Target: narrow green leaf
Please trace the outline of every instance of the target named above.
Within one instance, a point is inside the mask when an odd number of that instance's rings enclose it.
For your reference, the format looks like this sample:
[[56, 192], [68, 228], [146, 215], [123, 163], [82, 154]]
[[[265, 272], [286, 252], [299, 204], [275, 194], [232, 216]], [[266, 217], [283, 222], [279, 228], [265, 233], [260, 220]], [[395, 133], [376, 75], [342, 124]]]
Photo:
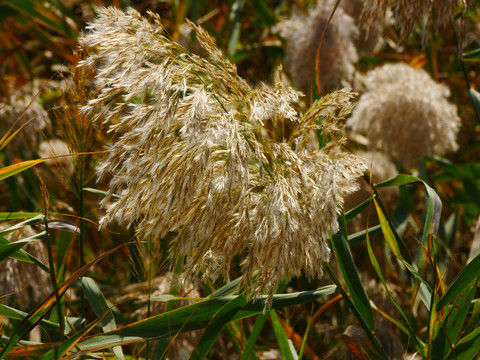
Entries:
[[[225, 297], [208, 299], [148, 318], [107, 333], [95, 335], [85, 339], [76, 345], [82, 350], [91, 351], [104, 349], [117, 345], [138, 342], [160, 338], [167, 338], [181, 333], [206, 327], [210, 322], [212, 318], [222, 307], [230, 302], [238, 296], [227, 296]], [[332, 294], [336, 288], [333, 284], [319, 289], [296, 293], [273, 295], [272, 309], [296, 305], [316, 300], [320, 297]], [[261, 313], [264, 309], [267, 301], [267, 296], [260, 296], [255, 300], [251, 300], [238, 310], [232, 320], [233, 321]]]
[[454, 348], [449, 355], [446, 360], [471, 360], [477, 357], [480, 351], [480, 328], [477, 329], [460, 340]]
[[367, 249], [368, 253], [372, 264], [377, 275], [381, 282], [390, 300], [397, 310], [401, 317], [404, 322], [407, 326], [406, 330], [409, 337], [416, 345], [419, 345], [419, 340], [415, 334], [406, 315], [401, 307], [398, 303], [393, 295], [390, 291], [385, 280], [379, 264], [372, 249], [368, 233], [366, 237]]
[[253, 353], [253, 349], [258, 337], [260, 334], [267, 320], [270, 315], [271, 311], [270, 310], [265, 313], [262, 313], [258, 315], [251, 332], [246, 345], [242, 354], [240, 360], [249, 360]]
[[455, 344], [458, 336], [466, 318], [470, 307], [471, 302], [475, 294], [479, 278], [478, 277], [467, 286], [463, 292], [457, 296], [446, 314], [441, 318], [439, 326], [442, 328], [439, 330], [431, 349], [432, 359], [436, 359], [445, 358], [445, 356], [450, 349], [451, 345]]
[[91, 331], [102, 319], [102, 316], [81, 330], [73, 336], [61, 343], [60, 345], [56, 346], [46, 353], [37, 360], [57, 360], [61, 358], [77, 344], [79, 340]]
[[28, 160], [8, 166], [1, 168], [0, 169], [0, 181], [17, 174], [26, 170], [29, 168], [48, 160], [50, 160], [46, 158], [44, 159]]
[[251, 3], [260, 19], [261, 19], [265, 26], [270, 27], [274, 26], [275, 24], [275, 18], [269, 7], [265, 2], [264, 0], [253, 0]]
[[[105, 196], [108, 194], [106, 193], [108, 192], [97, 189], [91, 188], [86, 187], [88, 188], [83, 188], [83, 190], [89, 192]], [[113, 193], [112, 198], [117, 200], [120, 199], [120, 196], [116, 194], [114, 194]]]
[[190, 358], [191, 360], [204, 359], [220, 334], [225, 325], [229, 323], [238, 312], [247, 302], [245, 295], [241, 295], [236, 297], [219, 309], [212, 317]]
[[[92, 308], [97, 316], [102, 318], [101, 323], [104, 332], [112, 331], [116, 329], [116, 323], [112, 311], [109, 309], [111, 308], [102, 294], [100, 289], [94, 280], [88, 277], [82, 277], [80, 281], [84, 293], [86, 297]], [[124, 360], [124, 355], [121, 346], [117, 346], [112, 349], [119, 360]]]
[[244, 6], [244, 0], [235, 0], [232, 6], [230, 14], [231, 18], [231, 28], [230, 37], [228, 43], [228, 53], [230, 56], [234, 56], [236, 52], [236, 47], [240, 37], [241, 29], [241, 17], [243, 12]]
[[469, 90], [468, 91], [472, 102], [474, 106], [475, 112], [478, 120], [480, 121], [480, 93], [478, 92], [473, 88], [469, 88]]
[[447, 290], [438, 303], [438, 311], [439, 311], [453, 300], [457, 296], [463, 292], [468, 286], [480, 273], [480, 253], [470, 262], [466, 265], [454, 279], [450, 285]]
[[376, 226], [369, 227], [368, 230], [363, 230], [353, 234], [349, 235], [348, 236], [348, 241], [350, 245], [354, 245], [365, 240], [367, 236], [371, 236], [376, 234], [382, 232], [382, 228], [381, 225], [374, 225]]
[[476, 50], [471, 51], [467, 53], [463, 54], [463, 58], [464, 60], [475, 61], [480, 61], [480, 49], [476, 49]]
[[272, 321], [272, 325], [277, 341], [279, 349], [283, 359], [294, 360], [298, 359], [298, 356], [295, 351], [291, 349], [287, 336], [278, 316], [274, 310], [270, 314]]
[[[18, 320], [22, 320], [29, 315], [28, 314], [20, 310], [1, 304], [0, 305], [0, 315], [3, 317]], [[79, 326], [83, 323], [83, 319], [74, 317], [69, 317], [71, 318], [67, 318], [67, 323], [73, 326], [65, 328], [66, 335], [75, 328]], [[59, 323], [47, 320], [41, 320], [38, 324], [50, 330], [58, 331], [59, 327]]]
[[352, 209], [351, 209], [345, 213], [346, 221], [348, 223], [359, 214], [364, 210], [369, 207], [373, 199], [374, 198], [370, 197], [369, 198], [358, 205]]
[[[32, 212], [0, 212], [0, 220], [6, 220], [4, 221], [11, 220], [26, 219], [30, 219], [33, 221], [40, 221], [44, 219], [44, 215], [42, 213]], [[0, 234], [11, 231], [16, 230], [12, 228], [1, 230]], [[28, 225], [22, 223], [21, 227]]]
[[374, 332], [370, 331], [368, 324], [365, 321], [363, 317], [359, 312], [357, 308], [353, 303], [352, 299], [346, 291], [342, 286], [337, 277], [335, 273], [331, 267], [328, 263], [324, 263], [326, 269], [329, 274], [336, 285], [337, 285], [337, 289], [341, 294], [344, 300], [362, 327], [364, 332], [367, 336], [373, 345], [375, 349], [376, 353], [374, 359], [378, 359], [389, 360], [389, 358], [382, 346], [374, 334]]
[[332, 247], [345, 282], [350, 293], [354, 305], [358, 310], [359, 314], [362, 316], [370, 331], [375, 332], [375, 324], [372, 309], [368, 298], [362, 284], [353, 259], [346, 237], [346, 226], [344, 213], [343, 213], [338, 217], [339, 226], [339, 230], [332, 238]]
[[[3, 359], [8, 353], [26, 333], [36, 326], [48, 313], [56, 303], [56, 296], [52, 293], [48, 298], [30, 312], [20, 323], [12, 334], [8, 343], [3, 348], [0, 353], [0, 359]], [[124, 246], [125, 245], [121, 245], [104, 253], [78, 270], [73, 274], [59, 287], [58, 291], [60, 296], [64, 294], [74, 281], [84, 274], [92, 266], [102, 259]]]

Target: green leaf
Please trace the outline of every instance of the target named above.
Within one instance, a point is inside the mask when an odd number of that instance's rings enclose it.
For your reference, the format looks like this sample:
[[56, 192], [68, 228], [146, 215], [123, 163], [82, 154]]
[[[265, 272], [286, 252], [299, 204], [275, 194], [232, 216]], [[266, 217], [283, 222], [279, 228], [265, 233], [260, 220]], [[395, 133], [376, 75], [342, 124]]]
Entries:
[[458, 336], [468, 313], [472, 299], [475, 295], [479, 278], [478, 277], [473, 281], [464, 290], [464, 291], [457, 296], [449, 309], [439, 322], [440, 329], [433, 343], [431, 351], [432, 359], [438, 359], [445, 358], [445, 356], [450, 349], [451, 345], [456, 343], [457, 336]]
[[291, 348], [291, 346], [284, 329], [278, 316], [274, 309], [270, 314], [272, 321], [272, 326], [277, 340], [278, 346], [282, 356], [282, 359], [291, 360], [295, 360], [299, 358], [295, 350]]
[[240, 37], [241, 29], [241, 17], [243, 12], [244, 6], [244, 0], [235, 0], [232, 6], [230, 14], [231, 20], [231, 28], [230, 37], [228, 43], [228, 52], [229, 56], [234, 56], [236, 51], [236, 47]]
[[[118, 345], [174, 336], [179, 333], [200, 329], [208, 326], [212, 318], [222, 307], [230, 302], [238, 296], [227, 296], [225, 297], [208, 299], [148, 318], [144, 320], [131, 324], [108, 333], [95, 335], [80, 342], [77, 345], [81, 350], [90, 351], [103, 349]], [[334, 284], [314, 290], [305, 291], [296, 293], [273, 295], [272, 308], [279, 308], [287, 306], [291, 306], [313, 301], [320, 297], [332, 294], [336, 288]], [[264, 309], [267, 301], [267, 296], [260, 296], [255, 300], [251, 300], [238, 310], [232, 320], [233, 321], [261, 313]]]
[[6, 167], [0, 168], [0, 181], [17, 174], [26, 170], [29, 168], [48, 160], [50, 159], [46, 158], [44, 159], [29, 160], [14, 164]]
[[265, 26], [270, 27], [274, 26], [275, 24], [275, 19], [269, 7], [265, 2], [264, 0], [252, 0], [251, 3], [260, 19], [261, 19]]
[[368, 254], [375, 271], [383, 286], [390, 300], [397, 310], [401, 317], [404, 322], [407, 326], [406, 332], [410, 339], [414, 341], [417, 346], [420, 342], [416, 336], [413, 330], [407, 317], [393, 295], [390, 291], [385, 280], [381, 270], [378, 262], [371, 246], [370, 240], [368, 234], [366, 238], [367, 248]]
[[[18, 320], [23, 320], [28, 314], [20, 310], [1, 304], [0, 305], [0, 313], [2, 317]], [[67, 324], [73, 325], [71, 326], [73, 327], [67, 326], [64, 333], [68, 334], [74, 328], [75, 328], [81, 325], [84, 321], [83, 319], [74, 317], [69, 317], [71, 318], [67, 318]], [[59, 330], [59, 323], [47, 320], [41, 320], [38, 324], [50, 330], [57, 331]]]
[[[112, 331], [116, 329], [116, 323], [112, 312], [106, 300], [100, 290], [100, 289], [94, 280], [88, 277], [82, 277], [80, 281], [84, 293], [86, 297], [92, 308], [97, 316], [102, 318], [101, 323], [104, 332]], [[121, 346], [113, 347], [113, 350], [117, 358], [121, 360], [125, 360]]]
[[231, 300], [219, 309], [212, 317], [197, 345], [190, 358], [191, 360], [204, 359], [220, 334], [225, 325], [229, 323], [238, 312], [247, 302], [245, 295], [240, 295]]
[[480, 122], [480, 93], [478, 92], [473, 88], [469, 88], [468, 92], [469, 92], [470, 97], [474, 106], [475, 112], [477, 116], [477, 120], [479, 120]]
[[[44, 214], [36, 212], [0, 212], [0, 220], [8, 220], [29, 219], [29, 218], [33, 221], [39, 221], [44, 220]], [[11, 231], [16, 230], [11, 228], [8, 229], [0, 231], [0, 234]], [[22, 227], [28, 224], [25, 224], [20, 227]]]
[[[56, 298], [55, 294], [51, 294], [48, 298], [35, 308], [25, 317], [23, 319], [17, 327], [7, 343], [0, 352], [0, 359], [4, 359], [7, 353], [12, 349], [23, 336], [37, 325], [49, 312], [56, 303]], [[73, 274], [59, 287], [58, 292], [61, 297], [64, 294], [74, 281], [84, 274], [92, 266], [102, 259], [124, 246], [125, 245], [121, 245], [104, 253], [78, 270]]]
[[69, 351], [87, 334], [103, 319], [100, 317], [93, 322], [65, 341], [60, 344], [61, 345], [56, 346], [46, 353], [37, 360], [57, 360], [64, 356]]
[[467, 53], [463, 54], [463, 58], [464, 60], [475, 61], [480, 61], [480, 49], [476, 49], [476, 50], [471, 51]]
[[361, 281], [355, 265], [353, 259], [346, 237], [346, 226], [344, 213], [343, 213], [338, 217], [339, 226], [339, 230], [332, 238], [332, 247], [341, 271], [354, 305], [357, 309], [360, 315], [362, 316], [370, 331], [375, 332], [375, 325], [372, 308], [371, 308], [369, 300], [366, 294]]
[[371, 236], [381, 232], [383, 230], [382, 229], [381, 225], [376, 225], [371, 227], [370, 226], [367, 230], [363, 230], [348, 236], [348, 241], [350, 245], [354, 245], [365, 240], [367, 236]]
[[464, 291], [469, 285], [480, 273], [480, 253], [470, 262], [466, 265], [454, 279], [450, 285], [447, 290], [438, 303], [438, 311], [439, 311], [452, 301], [456, 297]]
[[480, 328], [477, 329], [460, 340], [455, 346], [447, 358], [447, 360], [471, 360], [475, 358], [480, 351]]
[[266, 313], [259, 314], [255, 322], [251, 332], [246, 345], [241, 356], [241, 360], [249, 360], [253, 354], [253, 349], [258, 337], [260, 334], [267, 320], [270, 315], [271, 311], [267, 311]]

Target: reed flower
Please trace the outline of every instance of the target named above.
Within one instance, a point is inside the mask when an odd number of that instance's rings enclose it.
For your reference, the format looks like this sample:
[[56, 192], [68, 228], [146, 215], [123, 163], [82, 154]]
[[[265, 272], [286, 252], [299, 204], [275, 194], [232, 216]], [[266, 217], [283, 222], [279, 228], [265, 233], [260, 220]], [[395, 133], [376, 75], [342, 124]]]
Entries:
[[[172, 233], [171, 255], [174, 260], [185, 254], [184, 279], [202, 272], [206, 276], [224, 276], [227, 280], [233, 258], [237, 254], [243, 258], [241, 265], [243, 272], [242, 285], [250, 294], [273, 293], [281, 280], [298, 275], [303, 271], [309, 276], [320, 276], [329, 251], [326, 241], [338, 228], [337, 218], [344, 196], [355, 189], [355, 179], [365, 169], [355, 156], [343, 150], [344, 141], [341, 122], [350, 110], [351, 92], [340, 91], [318, 100], [301, 116], [295, 109], [300, 93], [279, 83], [273, 87], [251, 88], [237, 73], [235, 66], [224, 58], [204, 29], [192, 25], [209, 59], [192, 54], [165, 36], [158, 16], [149, 12], [150, 22], [131, 8], [125, 12], [112, 8], [100, 9], [100, 16], [87, 27], [89, 31], [81, 40], [82, 44], [97, 51], [79, 65], [97, 68], [95, 83], [99, 93], [83, 108], [83, 113], [94, 121], [110, 123], [110, 130], [118, 136], [109, 146], [108, 155], [98, 169], [99, 176], [110, 178], [108, 193], [102, 203], [107, 213], [101, 220], [102, 227], [114, 220], [136, 228], [140, 237], [160, 238]], [[321, 149], [314, 143], [316, 130], [332, 140]], [[258, 272], [256, 283], [251, 285], [255, 268]], [[119, 200], [113, 200], [112, 194], [119, 194]], [[322, 114], [322, 124], [316, 122]]]
[[337, 8], [330, 24], [327, 23], [337, 1], [329, 0], [320, 0], [314, 9], [308, 14], [301, 12], [294, 14], [288, 19], [275, 26], [274, 31], [286, 40], [287, 44], [284, 62], [285, 69], [293, 84], [308, 95], [312, 86], [317, 52], [322, 34], [325, 29], [325, 33], [318, 56], [320, 85], [323, 93], [340, 88], [343, 80], [350, 82], [353, 76], [354, 68], [353, 64], [359, 59], [354, 42], [358, 34], [354, 19], [345, 12], [341, 7]]
[[432, 32], [436, 34], [440, 29], [449, 26], [454, 20], [460, 9], [463, 13], [469, 8], [475, 8], [475, 0], [398, 0], [394, 1], [382, 0], [366, 0], [364, 6], [362, 17], [362, 22], [366, 28], [370, 28], [377, 19], [385, 17], [389, 7], [393, 7], [393, 13], [394, 23], [399, 30], [401, 38], [406, 38], [414, 29], [419, 22], [423, 24], [424, 42], [430, 37]]
[[[24, 309], [31, 307], [31, 304], [45, 299], [51, 292], [51, 288], [48, 273], [39, 269], [37, 265], [32, 264], [11, 258], [0, 261], [0, 293], [3, 303], [10, 303], [12, 295], [14, 296], [17, 303]], [[0, 230], [5, 238], [12, 242], [21, 239], [25, 239], [36, 235], [35, 231], [31, 226], [26, 226], [18, 230], [7, 232], [8, 227], [2, 223]], [[47, 247], [40, 241], [34, 239], [22, 248], [31, 254], [41, 261], [47, 264], [48, 258]]]
[[361, 96], [358, 104], [352, 116], [347, 123], [353, 130], [366, 135], [370, 142], [370, 146], [384, 151], [406, 168], [415, 167], [423, 156], [441, 155], [449, 151], [453, 151], [457, 149], [456, 137], [460, 124], [456, 106], [448, 102], [450, 92], [447, 87], [434, 81], [425, 70], [413, 68], [405, 64], [399, 63], [385, 65], [370, 71], [365, 78], [366, 93]]
[[42, 132], [46, 131], [50, 123], [50, 121], [47, 113], [39, 102], [38, 95], [41, 89], [41, 85], [36, 81], [31, 84], [20, 87], [9, 89], [10, 91], [0, 98], [0, 138], [10, 130], [11, 135], [23, 125], [25, 125], [19, 133], [12, 139], [11, 148], [21, 149], [27, 157], [31, 155], [35, 149], [37, 142], [42, 139]]

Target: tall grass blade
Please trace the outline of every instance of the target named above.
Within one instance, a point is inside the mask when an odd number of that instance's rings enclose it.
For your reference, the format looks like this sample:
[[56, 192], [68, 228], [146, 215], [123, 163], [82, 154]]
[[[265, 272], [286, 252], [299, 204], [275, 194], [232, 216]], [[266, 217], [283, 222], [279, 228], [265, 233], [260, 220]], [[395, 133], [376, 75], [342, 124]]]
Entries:
[[[239, 296], [226, 296], [226, 297], [206, 299], [206, 300], [148, 318], [107, 333], [92, 336], [80, 342], [77, 346], [83, 351], [92, 351], [104, 349], [114, 346], [161, 338], [167, 338], [181, 333], [204, 328], [209, 324], [213, 316], [224, 306]], [[313, 301], [323, 296], [332, 294], [336, 288], [333, 284], [318, 289], [288, 294], [275, 294], [271, 305], [272, 309], [296, 305]], [[260, 296], [255, 300], [251, 300], [238, 310], [231, 320], [234, 321], [258, 314], [264, 311], [268, 296]]]
[[349, 247], [346, 235], [346, 226], [344, 214], [343, 213], [338, 217], [339, 226], [339, 230], [332, 238], [332, 247], [338, 263], [352, 300], [352, 302], [365, 322], [371, 332], [375, 331], [375, 325], [372, 308], [371, 308], [369, 300], [362, 284]]
[[0, 169], [0, 181], [17, 174], [26, 170], [32, 167], [48, 160], [50, 159], [46, 158], [45, 158], [43, 159], [29, 160], [14, 164]]
[[447, 353], [455, 343], [469, 311], [471, 303], [476, 291], [479, 278], [478, 277], [473, 281], [464, 290], [464, 291], [456, 297], [452, 305], [439, 320], [439, 326], [441, 327], [433, 343], [432, 350], [431, 348], [432, 359], [437, 359], [444, 358]]
[[480, 351], [480, 328], [477, 329], [460, 340], [455, 346], [449, 354], [446, 360], [469, 360], [476, 359]]
[[[88, 277], [82, 277], [80, 281], [82, 288], [87, 299], [95, 313], [97, 317], [102, 318], [101, 323], [104, 332], [115, 330], [117, 328], [115, 320], [112, 312], [109, 305], [103, 295], [100, 289], [94, 280]], [[121, 346], [113, 347], [113, 350], [117, 358], [121, 360], [125, 360], [124, 356]]]
[[273, 310], [270, 314], [272, 321], [272, 325], [277, 341], [279, 349], [283, 359], [288, 360], [297, 360], [298, 356], [294, 348], [292, 352], [291, 346], [281, 322], [275, 310]]
[[269, 316], [270, 316], [271, 310], [265, 312], [258, 315], [251, 332], [245, 347], [241, 356], [240, 360], [247, 360], [251, 359], [254, 355], [253, 349], [258, 337], [260, 334]]
[[445, 293], [441, 298], [438, 303], [438, 312], [451, 302], [454, 298], [463, 293], [466, 288], [475, 280], [480, 273], [480, 253], [472, 261], [466, 265], [454, 279], [448, 288]]
[[[55, 304], [56, 294], [51, 294], [48, 298], [30, 312], [20, 323], [15, 330], [7, 344], [3, 348], [0, 353], [0, 359], [3, 359], [24, 335], [36, 326], [48, 313]], [[121, 245], [104, 253], [71, 275], [58, 289], [59, 295], [62, 296], [72, 284], [77, 279], [88, 271], [90, 267], [94, 265], [104, 258], [110, 255], [125, 245]]]
[[190, 360], [204, 359], [208, 353], [224, 327], [226, 325], [230, 322], [237, 313], [247, 302], [245, 295], [241, 295], [236, 297], [222, 307], [212, 316], [210, 321], [198, 343], [190, 358]]

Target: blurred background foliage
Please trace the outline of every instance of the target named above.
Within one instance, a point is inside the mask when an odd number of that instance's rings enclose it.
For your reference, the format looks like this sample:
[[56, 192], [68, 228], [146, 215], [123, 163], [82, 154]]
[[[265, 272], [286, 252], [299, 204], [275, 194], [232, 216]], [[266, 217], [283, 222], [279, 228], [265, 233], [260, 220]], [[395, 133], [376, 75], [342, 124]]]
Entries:
[[[193, 284], [190, 289], [181, 290], [167, 282], [168, 272], [179, 270], [168, 263], [168, 239], [152, 247], [135, 241], [134, 232], [117, 227], [99, 233], [97, 225], [101, 212], [98, 204], [107, 183], [94, 181], [94, 168], [112, 135], [100, 128], [94, 128], [79, 114], [77, 105], [88, 101], [93, 75], [72, 70], [82, 56], [76, 40], [101, 6], [133, 7], [144, 15], [148, 9], [158, 14], [171, 37], [194, 52], [201, 52], [192, 33], [184, 27], [187, 18], [204, 27], [229, 59], [237, 65], [239, 74], [253, 85], [277, 80], [277, 69], [287, 55], [288, 39], [274, 29], [290, 16], [315, 7], [315, 2], [303, 0], [202, 1], [188, 0], [91, 1], [73, 0], [0, 0], [0, 136], [3, 142], [17, 130], [22, 129], [0, 150], [0, 164], [4, 167], [54, 155], [89, 153], [57, 158], [0, 181], [0, 212], [45, 212], [45, 195], [39, 185], [39, 176], [46, 183], [50, 213], [60, 224], [50, 228], [54, 264], [60, 285], [81, 267], [109, 249], [126, 243], [110, 257], [91, 266], [89, 276], [95, 279], [113, 311], [117, 324], [127, 324], [180, 306], [180, 300], [163, 304], [149, 301], [152, 297], [168, 294], [195, 298], [206, 296], [220, 287], [221, 283]], [[479, 61], [480, 19], [477, 11], [469, 9], [453, 30], [434, 33], [427, 43], [423, 43], [423, 30], [420, 25], [405, 39], [401, 38], [393, 23], [386, 21], [379, 32], [380, 42], [369, 52], [360, 52], [354, 63], [354, 74], [362, 74], [384, 64], [400, 62], [426, 70], [434, 80], [447, 86], [451, 93], [449, 100], [457, 106], [461, 124], [457, 137], [458, 150], [441, 156], [423, 158], [415, 169], [400, 169], [426, 182], [439, 196], [443, 206], [437, 237], [436, 260], [421, 275], [430, 283], [438, 281], [436, 270], [438, 265], [442, 284], [449, 284], [480, 251], [480, 162], [480, 93]], [[225, 327], [208, 356], [212, 358], [240, 359], [255, 328], [261, 331], [251, 358], [269, 359], [286, 357], [285, 348], [291, 345], [306, 359], [370, 358], [368, 354], [352, 352], [364, 339], [354, 331], [358, 323], [348, 304], [336, 293], [317, 302], [282, 308], [269, 317], [269, 313], [231, 322]], [[412, 286], [407, 269], [401, 266], [384, 240], [374, 205], [371, 200], [364, 208], [359, 224], [349, 223], [350, 244], [356, 267], [369, 298], [380, 309], [375, 316], [379, 341], [391, 359], [403, 359], [419, 350], [408, 331], [400, 331], [407, 320], [418, 338], [425, 339], [431, 313], [421, 305], [416, 293], [419, 284]], [[424, 232], [428, 199], [422, 186], [401, 183], [392, 203], [384, 203], [395, 232], [399, 234], [401, 249], [412, 259], [421, 255], [418, 245]], [[0, 286], [3, 303], [28, 313], [50, 293], [38, 292], [33, 285], [41, 280], [37, 269], [21, 270], [22, 286], [11, 290], [12, 268], [19, 265], [4, 260]], [[74, 283], [62, 302], [63, 311], [92, 320], [102, 315], [86, 304], [78, 288], [85, 284]], [[202, 335], [196, 332], [180, 336], [170, 344], [170, 358], [188, 358]], [[162, 357], [162, 340], [155, 346], [143, 343], [123, 346], [128, 358]], [[318, 280], [294, 279], [284, 286], [287, 292], [315, 289], [333, 283], [330, 277]], [[21, 319], [5, 315], [1, 318], [4, 341], [22, 324]], [[479, 315], [478, 304], [472, 301], [463, 330], [473, 330]], [[29, 336], [32, 341], [61, 342], [63, 335], [43, 332]], [[391, 294], [385, 293], [370, 258], [371, 253], [375, 255]], [[364, 139], [349, 132], [351, 151], [366, 150]], [[363, 231], [370, 226], [372, 250], [367, 248]], [[406, 318], [399, 316], [389, 297], [395, 298]], [[365, 90], [353, 80], [346, 85], [361, 93]], [[7, 228], [17, 222], [10, 217], [2, 215]], [[373, 189], [369, 188], [355, 206], [369, 198]], [[34, 222], [34, 234], [44, 230], [39, 222]], [[11, 241], [27, 237], [11, 232]], [[475, 285], [470, 292], [473, 300], [479, 295]], [[351, 13], [356, 22], [360, 16], [358, 8]], [[34, 351], [30, 349], [22, 355], [35, 358]], [[332, 260], [332, 272], [341, 272]], [[48, 319], [59, 322], [53, 311]], [[46, 264], [49, 256], [37, 257]], [[74, 229], [82, 227], [82, 236]], [[190, 300], [181, 299], [182, 307]], [[263, 321], [265, 327], [255, 325]]]

